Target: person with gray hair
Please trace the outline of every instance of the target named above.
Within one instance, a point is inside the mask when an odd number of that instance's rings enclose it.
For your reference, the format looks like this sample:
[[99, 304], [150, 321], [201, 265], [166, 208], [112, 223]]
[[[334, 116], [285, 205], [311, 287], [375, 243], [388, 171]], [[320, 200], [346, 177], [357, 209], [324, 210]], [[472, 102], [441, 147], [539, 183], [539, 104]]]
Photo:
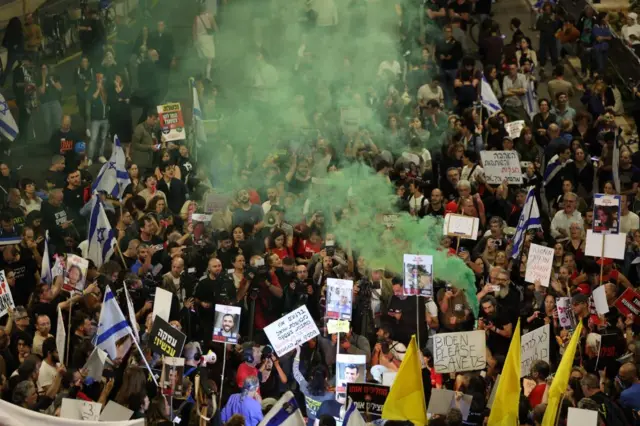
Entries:
[[576, 210], [578, 198], [576, 194], [572, 192], [564, 193], [564, 209], [557, 212], [553, 218], [551, 224], [551, 235], [555, 238], [568, 238], [570, 230], [571, 224], [576, 223], [583, 227], [583, 218], [579, 211]]
[[262, 421], [263, 417], [261, 403], [261, 397], [259, 393], [259, 381], [257, 376], [247, 376], [244, 381], [241, 393], [232, 394], [227, 403], [221, 412], [221, 419], [223, 423], [228, 422], [234, 415], [239, 414], [245, 418], [245, 424], [248, 426], [256, 426]]
[[610, 425], [619, 425], [630, 424], [627, 420], [623, 411], [610, 397], [603, 392], [600, 383], [600, 379], [594, 374], [587, 374], [581, 379], [580, 384], [585, 397], [592, 400], [600, 407], [599, 411], [603, 413], [605, 417], [605, 424]]

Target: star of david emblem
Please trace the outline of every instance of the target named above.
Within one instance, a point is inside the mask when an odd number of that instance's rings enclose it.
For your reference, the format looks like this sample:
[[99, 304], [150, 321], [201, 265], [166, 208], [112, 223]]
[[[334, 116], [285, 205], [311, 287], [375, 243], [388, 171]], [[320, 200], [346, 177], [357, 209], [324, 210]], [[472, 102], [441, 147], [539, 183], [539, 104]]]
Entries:
[[6, 101], [0, 101], [0, 114], [5, 115], [8, 113], [9, 109], [8, 105]]
[[116, 169], [115, 164], [115, 162], [111, 161], [107, 164], [109, 164], [109, 169], [114, 169], [114, 170]]
[[103, 243], [105, 240], [104, 232], [106, 231], [106, 228], [104, 227], [97, 229], [97, 239], [98, 243]]

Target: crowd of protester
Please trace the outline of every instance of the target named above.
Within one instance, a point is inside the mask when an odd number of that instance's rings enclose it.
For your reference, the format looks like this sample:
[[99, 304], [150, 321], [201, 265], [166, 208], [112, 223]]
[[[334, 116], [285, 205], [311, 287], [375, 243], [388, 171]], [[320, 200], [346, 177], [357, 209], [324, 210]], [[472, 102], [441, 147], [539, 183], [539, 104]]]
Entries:
[[[52, 155], [48, 170], [12, 169], [10, 160], [0, 163], [0, 239], [20, 239], [20, 243], [1, 246], [0, 268], [5, 274], [15, 306], [0, 322], [0, 388], [4, 401], [57, 416], [64, 398], [119, 402], [152, 425], [166, 425], [178, 414], [184, 424], [256, 425], [284, 392], [291, 389], [310, 425], [339, 424], [345, 408], [335, 397], [336, 353], [366, 356], [368, 382], [381, 382], [381, 371], [398, 371], [413, 334], [420, 335], [426, 405], [434, 388], [444, 388], [474, 396], [466, 421], [457, 410], [431, 419], [431, 425], [483, 425], [489, 414], [488, 400], [503, 365], [518, 319], [523, 333], [550, 325], [549, 361], [534, 361], [520, 397], [520, 424], [540, 425], [545, 411], [549, 385], [573, 330], [559, 325], [556, 297], [571, 297], [573, 316], [585, 325], [568, 388], [561, 403], [559, 421], [565, 424], [569, 406], [598, 411], [599, 425], [638, 424], [640, 398], [635, 317], [622, 315], [613, 304], [625, 289], [638, 287], [640, 243], [640, 158], [619, 134], [615, 118], [621, 111], [620, 94], [607, 73], [608, 42], [614, 37], [605, 14], [587, 8], [577, 22], [550, 2], [539, 3], [534, 26], [540, 37], [527, 38], [517, 17], [504, 29], [491, 19], [492, 0], [406, 1], [399, 4], [398, 55], [379, 64], [377, 86], [364, 93], [351, 93], [348, 78], [357, 79], [354, 63], [346, 80], [327, 91], [328, 101], [298, 103], [299, 126], [307, 129], [304, 150], [273, 146], [274, 155], [257, 159], [228, 143], [209, 151], [201, 145], [197, 161], [185, 141], [165, 142], [155, 107], [165, 101], [178, 47], [162, 21], [144, 28], [129, 50], [110, 45], [94, 12], [87, 12], [80, 27], [82, 55], [74, 72], [74, 88], [67, 88], [40, 58], [41, 31], [32, 18], [12, 20], [4, 38], [11, 64], [18, 62], [11, 79], [18, 109], [19, 145], [46, 140]], [[434, 298], [403, 295], [402, 271], [363, 255], [332, 229], [347, 215], [327, 208], [301, 208], [315, 183], [356, 163], [387, 180], [394, 194], [386, 209], [420, 222], [454, 213], [479, 218], [478, 240], [443, 238], [435, 243], [473, 272], [476, 294], [461, 290], [462, 283], [434, 280]], [[169, 323], [185, 334], [186, 400], [168, 399], [159, 393], [135, 346], [107, 364], [104, 382], [87, 380], [85, 366], [92, 349], [106, 285], [114, 291], [125, 313], [124, 285], [130, 292], [144, 356], [154, 370], [163, 362], [149, 347], [156, 288], [173, 293]], [[99, 268], [90, 260], [85, 291], [72, 296], [62, 289], [63, 275], [46, 284], [40, 275], [46, 243], [52, 265], [72, 253], [86, 258], [89, 217], [95, 200], [90, 190], [96, 163], [106, 164], [111, 138], [117, 134], [125, 150], [130, 182], [121, 201], [99, 193], [120, 249]], [[196, 83], [204, 118], [224, 122], [216, 78], [214, 33], [227, 2], [212, 9], [208, 2], [193, 19], [193, 41], [203, 70]], [[487, 332], [487, 369], [440, 375], [433, 366], [433, 334], [477, 330]], [[620, 233], [627, 234], [624, 260], [586, 256], [586, 233], [593, 227], [593, 200], [596, 193], [621, 195]], [[304, 304], [322, 333], [282, 358], [274, 354], [263, 328]], [[328, 277], [354, 280], [351, 330], [337, 338], [326, 333], [325, 291]], [[484, 150], [514, 151], [522, 164], [523, 185], [488, 184], [480, 159]], [[269, 61], [268, 45], [255, 54], [252, 103], [266, 106], [285, 64]], [[239, 344], [226, 346], [212, 341], [215, 305], [232, 305], [242, 308]], [[533, 243], [554, 248], [550, 286], [525, 282], [528, 248]], [[543, 226], [527, 232], [521, 254], [512, 258], [513, 238], [530, 185], [534, 187]], [[309, 30], [332, 30], [343, 10], [331, 0], [311, 2], [300, 22]], [[62, 113], [63, 92], [73, 93], [86, 134], [77, 134], [71, 117]], [[610, 310], [603, 318], [592, 314], [590, 297], [594, 289], [603, 285]], [[60, 315], [70, 337], [65, 360], [58, 354], [55, 334]], [[584, 79], [578, 84], [565, 77], [566, 59], [579, 56]], [[635, 15], [631, 13], [622, 33], [630, 45], [637, 46]], [[497, 111], [481, 101], [483, 78], [500, 104]], [[305, 75], [321, 57], [295, 66], [297, 80], [314, 85]], [[516, 138], [505, 131], [505, 123], [526, 121]], [[201, 357], [212, 350], [219, 361], [201, 366]], [[194, 212], [212, 215], [205, 224], [192, 220]], [[35, 130], [31, 117], [38, 110], [44, 125]], [[346, 109], [358, 111], [355, 125], [344, 117]], [[384, 126], [368, 126], [364, 116], [379, 118]], [[196, 374], [204, 401], [196, 405]], [[221, 190], [230, 181], [238, 182], [232, 194]], [[478, 301], [480, 312], [474, 316], [471, 300]], [[359, 232], [379, 232], [368, 223]], [[543, 83], [549, 98], [537, 96]], [[354, 0], [349, 15], [363, 5]], [[345, 109], [343, 95], [353, 97]], [[609, 350], [601, 354], [605, 335]]]

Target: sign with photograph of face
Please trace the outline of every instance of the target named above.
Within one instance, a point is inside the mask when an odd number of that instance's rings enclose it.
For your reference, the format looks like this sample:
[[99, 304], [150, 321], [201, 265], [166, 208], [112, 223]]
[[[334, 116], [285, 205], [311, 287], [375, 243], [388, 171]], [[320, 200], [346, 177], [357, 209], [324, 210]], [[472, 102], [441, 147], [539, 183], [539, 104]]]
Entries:
[[216, 342], [229, 343], [238, 343], [241, 309], [242, 308], [234, 306], [218, 305], [215, 306], [215, 313], [214, 328], [212, 340]]

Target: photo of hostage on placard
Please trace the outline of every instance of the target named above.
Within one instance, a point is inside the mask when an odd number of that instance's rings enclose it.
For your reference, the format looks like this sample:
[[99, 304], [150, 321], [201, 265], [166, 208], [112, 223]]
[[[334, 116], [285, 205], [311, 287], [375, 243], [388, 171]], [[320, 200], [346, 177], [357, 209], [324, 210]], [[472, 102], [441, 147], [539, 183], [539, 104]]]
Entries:
[[165, 357], [163, 361], [163, 368], [160, 382], [163, 395], [171, 395], [176, 398], [180, 398], [184, 396], [183, 384], [184, 362], [184, 358]]
[[432, 256], [424, 256], [405, 254], [404, 257], [404, 295], [417, 295], [427, 297], [433, 297], [433, 285], [432, 264], [433, 260]]
[[594, 233], [609, 234], [619, 234], [620, 218], [620, 205], [621, 197], [617, 195], [594, 194], [594, 203], [593, 226], [592, 230]]
[[336, 400], [342, 403], [346, 402], [347, 383], [364, 383], [366, 378], [366, 355], [358, 355], [338, 354], [336, 360]]
[[217, 342], [230, 343], [238, 343], [241, 309], [241, 307], [221, 305], [215, 305], [215, 315], [214, 330], [212, 340]]
[[80, 293], [84, 290], [86, 282], [86, 276], [88, 268], [88, 260], [72, 254], [68, 254], [67, 258], [63, 289], [64, 290], [70, 292], [78, 292]]
[[352, 301], [353, 281], [349, 280], [345, 280], [328, 278], [327, 280], [326, 293], [326, 317], [329, 319], [351, 320], [352, 310]]

